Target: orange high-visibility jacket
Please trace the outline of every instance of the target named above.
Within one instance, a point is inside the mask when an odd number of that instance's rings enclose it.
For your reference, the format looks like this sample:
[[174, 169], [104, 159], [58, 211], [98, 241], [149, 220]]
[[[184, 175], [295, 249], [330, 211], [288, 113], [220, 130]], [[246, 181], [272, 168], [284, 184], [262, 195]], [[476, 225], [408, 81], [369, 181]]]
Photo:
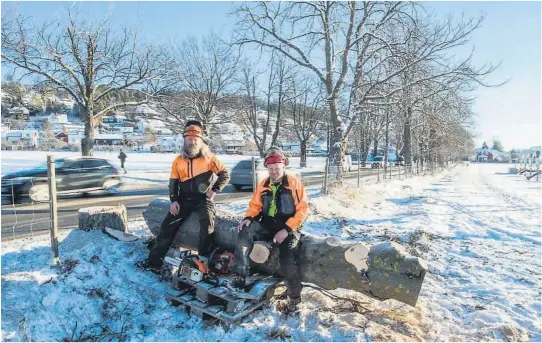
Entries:
[[[275, 217], [285, 222], [285, 226], [286, 230], [291, 231], [298, 229], [304, 222], [307, 218], [309, 210], [308, 205], [308, 199], [302, 182], [294, 176], [285, 174], [282, 181], [282, 186], [276, 194], [276, 200], [277, 212]], [[255, 220], [268, 215], [270, 205], [273, 196], [269, 177], [259, 183], [249, 203], [249, 207], [245, 215], [245, 219]]]
[[[184, 158], [177, 156], [173, 162], [170, 175], [169, 192], [171, 202], [182, 200], [186, 197], [196, 194], [204, 194], [210, 189], [216, 192], [221, 191], [228, 183], [230, 178], [228, 170], [223, 164], [215, 155], [211, 155], [209, 159], [205, 159], [203, 156], [192, 158]], [[213, 174], [219, 176], [213, 185]]]

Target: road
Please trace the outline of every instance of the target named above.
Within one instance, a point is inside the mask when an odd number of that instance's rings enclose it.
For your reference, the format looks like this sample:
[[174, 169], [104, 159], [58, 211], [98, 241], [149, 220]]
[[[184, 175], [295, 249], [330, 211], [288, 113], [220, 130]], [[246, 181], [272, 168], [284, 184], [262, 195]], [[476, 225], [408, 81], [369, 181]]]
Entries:
[[[149, 187], [143, 188], [136, 189], [125, 189], [114, 195], [108, 195], [98, 191], [81, 198], [75, 195], [58, 197], [58, 223], [59, 229], [71, 229], [78, 226], [78, 210], [85, 207], [98, 206], [115, 206], [122, 203], [127, 209], [128, 218], [140, 217], [148, 204], [156, 197], [167, 197], [168, 193], [167, 187]], [[50, 225], [49, 203], [33, 203], [2, 206], [1, 213], [1, 240], [9, 240], [39, 234], [44, 234], [48, 232]], [[246, 198], [247, 202], [252, 193], [248, 190], [237, 192], [229, 185], [214, 198], [217, 204]], [[303, 183], [307, 186], [314, 186], [323, 184], [323, 172], [302, 174]], [[368, 177], [376, 174], [376, 170], [363, 169], [359, 172], [361, 177]], [[357, 170], [346, 174], [346, 178], [354, 180], [357, 176]]]

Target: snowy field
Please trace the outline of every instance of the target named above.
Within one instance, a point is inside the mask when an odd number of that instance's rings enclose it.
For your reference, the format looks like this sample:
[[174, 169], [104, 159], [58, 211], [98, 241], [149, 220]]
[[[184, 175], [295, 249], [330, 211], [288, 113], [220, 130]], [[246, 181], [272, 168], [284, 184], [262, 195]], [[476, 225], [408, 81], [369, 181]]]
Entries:
[[[144, 185], [150, 186], [160, 184], [167, 186], [169, 179], [172, 162], [177, 155], [172, 153], [127, 153], [127, 159], [125, 165], [128, 173], [124, 174], [121, 170], [121, 174], [125, 186]], [[35, 166], [46, 162], [47, 154], [53, 154], [56, 159], [70, 157], [81, 157], [81, 152], [59, 152], [25, 151], [1, 151], [1, 174], [3, 175], [8, 173], [31, 168]], [[289, 169], [294, 169], [305, 172], [316, 171], [323, 171], [325, 164], [325, 158], [321, 157], [308, 157], [308, 168], [299, 168], [299, 157], [292, 157], [290, 160], [290, 165]], [[232, 155], [217, 155], [227, 168], [231, 170], [240, 160], [250, 160], [252, 156]], [[94, 156], [108, 159], [116, 168], [120, 168], [120, 162], [117, 157], [119, 152], [95, 152]]]
[[[362, 241], [372, 244], [387, 240], [397, 241], [411, 252], [427, 259], [429, 268], [416, 309], [393, 300], [380, 302], [357, 293], [344, 290], [331, 291], [333, 295], [357, 300], [364, 305], [354, 309], [350, 302], [327, 296], [311, 288], [303, 289], [299, 316], [290, 317], [283, 316], [272, 306], [249, 316], [241, 325], [231, 328], [221, 325], [210, 326], [169, 305], [163, 296], [168, 288], [151, 273], [135, 270], [134, 263], [147, 255], [143, 239], [134, 243], [120, 243], [99, 232], [74, 231], [64, 235], [59, 248], [64, 266], [60, 272], [50, 268], [51, 255], [47, 237], [43, 236], [2, 243], [2, 341], [122, 340], [137, 341], [531, 341], [541, 341], [541, 183], [526, 180], [523, 176], [507, 175], [508, 165], [472, 164], [468, 166], [461, 165], [437, 175], [365, 186], [359, 190], [353, 187], [336, 190], [325, 198], [316, 190], [309, 191], [311, 214], [303, 229], [306, 234], [337, 237], [345, 241]], [[130, 231], [144, 239], [151, 235], [141, 219], [130, 221]], [[246, 208], [246, 200], [219, 206], [219, 211], [242, 214]]]

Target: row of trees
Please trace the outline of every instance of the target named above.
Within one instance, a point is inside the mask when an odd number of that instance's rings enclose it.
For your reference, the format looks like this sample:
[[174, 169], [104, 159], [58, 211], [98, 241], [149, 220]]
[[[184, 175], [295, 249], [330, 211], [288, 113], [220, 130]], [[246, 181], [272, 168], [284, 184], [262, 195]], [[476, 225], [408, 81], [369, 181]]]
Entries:
[[[311, 138], [330, 132], [330, 163], [340, 165], [348, 148], [358, 149], [364, 158], [381, 143], [395, 142], [408, 165], [415, 159], [444, 161], [458, 157], [472, 149], [472, 91], [479, 86], [491, 86], [484, 81], [495, 69], [493, 65], [473, 66], [471, 54], [462, 59], [453, 54], [467, 44], [472, 34], [482, 23], [483, 18], [449, 18], [440, 22], [425, 10], [422, 3], [382, 2], [299, 2], [250, 2], [238, 5], [234, 12], [237, 22], [231, 42], [225, 42], [212, 33], [202, 39], [190, 38], [176, 46], [166, 47], [143, 43], [135, 30], [112, 31], [107, 19], [96, 25], [78, 20], [73, 13], [68, 13], [68, 24], [61, 29], [45, 24], [38, 26], [30, 20], [6, 12], [2, 19], [2, 62], [42, 77], [43, 81], [69, 93], [83, 110], [85, 117], [85, 137], [82, 148], [83, 155], [92, 154], [93, 129], [101, 115], [116, 108], [150, 102], [160, 107], [171, 127], [180, 126], [191, 116], [202, 121], [208, 134], [224, 123], [238, 122], [252, 135], [260, 153], [277, 142], [280, 132], [286, 129], [297, 138], [304, 152]], [[119, 96], [129, 89], [133, 96], [128, 100]]]

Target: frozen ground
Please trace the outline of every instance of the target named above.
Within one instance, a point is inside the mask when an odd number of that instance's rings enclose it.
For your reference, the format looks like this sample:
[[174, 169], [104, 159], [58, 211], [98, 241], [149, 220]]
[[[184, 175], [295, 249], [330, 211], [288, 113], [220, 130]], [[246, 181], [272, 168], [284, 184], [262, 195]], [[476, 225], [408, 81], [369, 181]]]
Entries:
[[[118, 340], [145, 341], [490, 341], [541, 341], [541, 183], [526, 180], [523, 176], [507, 175], [507, 165], [471, 164], [430, 176], [373, 185], [340, 189], [325, 198], [316, 190], [310, 190], [311, 215], [303, 230], [308, 234], [320, 236], [335, 236], [347, 241], [363, 241], [370, 244], [393, 239], [428, 260], [429, 270], [416, 308], [393, 301], [379, 302], [346, 290], [332, 291], [334, 295], [359, 300], [364, 306], [355, 310], [349, 302], [328, 297], [313, 289], [305, 288], [299, 316], [286, 318], [271, 307], [250, 316], [240, 326], [229, 328], [221, 325], [209, 326], [168, 305], [164, 296], [167, 285], [160, 283], [153, 274], [136, 270], [133, 264], [147, 255], [143, 240], [128, 244], [115, 241], [100, 232], [83, 232], [75, 230], [63, 237], [60, 248], [63, 265], [62, 271], [51, 270], [51, 254], [46, 236], [2, 243], [2, 341]], [[141, 219], [130, 223], [130, 231], [143, 238], [151, 235]], [[242, 214], [247, 206], [245, 201], [221, 206], [220, 210]]]

